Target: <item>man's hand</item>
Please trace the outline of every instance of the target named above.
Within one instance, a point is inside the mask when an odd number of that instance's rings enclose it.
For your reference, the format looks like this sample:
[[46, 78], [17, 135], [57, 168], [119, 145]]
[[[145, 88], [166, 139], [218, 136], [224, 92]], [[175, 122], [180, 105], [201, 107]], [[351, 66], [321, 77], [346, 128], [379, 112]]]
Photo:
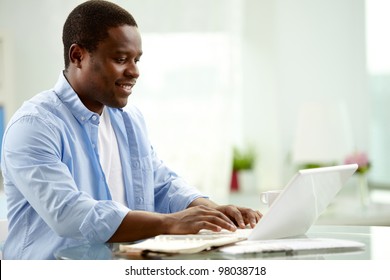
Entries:
[[227, 217], [236, 225], [241, 228], [245, 228], [248, 224], [252, 229], [256, 224], [261, 218], [262, 214], [258, 211], [256, 211], [249, 208], [235, 206], [233, 205], [218, 205], [212, 201], [205, 198], [198, 198], [192, 202], [189, 206], [190, 207], [202, 205], [205, 205], [216, 210], [221, 212]]
[[240, 228], [244, 228], [248, 225], [252, 228], [254, 228], [258, 221], [261, 219], [262, 215], [259, 211], [255, 211], [249, 208], [235, 206], [233, 205], [224, 205], [220, 206], [217, 206], [215, 209], [223, 213], [224, 214]]
[[220, 231], [224, 229], [231, 231], [235, 231], [237, 228], [234, 224], [222, 211], [203, 205], [191, 207], [182, 211], [171, 214], [167, 214], [165, 220], [166, 230], [168, 234], [179, 234], [198, 233], [201, 229], [205, 229], [213, 231]]
[[223, 228], [230, 231], [235, 231], [237, 227], [244, 228], [249, 225], [253, 228], [263, 215], [259, 212], [247, 208], [230, 205], [226, 205], [220, 206], [209, 200], [204, 198], [198, 198], [191, 203], [188, 208], [182, 211], [170, 214], [164, 214], [142, 211], [129, 211], [115, 233], [111, 237], [107, 242], [128, 242], [147, 238], [161, 234], [192, 234], [197, 233], [203, 229], [220, 232]]

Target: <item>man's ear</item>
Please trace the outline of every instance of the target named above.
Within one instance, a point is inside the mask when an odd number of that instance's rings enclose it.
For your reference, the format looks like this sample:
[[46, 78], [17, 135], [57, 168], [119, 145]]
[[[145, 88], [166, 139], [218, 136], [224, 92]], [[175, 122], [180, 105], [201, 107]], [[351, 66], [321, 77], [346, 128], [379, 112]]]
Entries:
[[85, 54], [86, 50], [84, 48], [77, 44], [72, 44], [69, 50], [69, 59], [70, 63], [75, 65], [77, 68], [81, 68], [81, 62], [85, 56]]

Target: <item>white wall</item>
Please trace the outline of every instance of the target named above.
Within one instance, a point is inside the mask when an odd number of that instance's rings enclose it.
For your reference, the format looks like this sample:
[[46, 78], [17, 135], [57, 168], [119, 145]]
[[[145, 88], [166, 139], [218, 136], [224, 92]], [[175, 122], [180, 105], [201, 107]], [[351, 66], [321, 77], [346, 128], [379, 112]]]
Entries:
[[6, 35], [7, 44], [13, 47], [7, 53], [8, 62], [6, 70], [8, 79], [11, 79], [10, 86], [11, 92], [7, 92], [4, 97], [6, 105], [8, 119], [16, 109], [21, 105], [23, 101], [31, 97], [35, 94], [45, 89], [51, 88], [54, 84], [63, 66], [62, 43], [61, 38], [63, 23], [67, 15], [77, 2], [79, 3], [83, 1], [59, 1], [41, 0], [37, 1], [15, 0], [0, 0], [0, 32]]

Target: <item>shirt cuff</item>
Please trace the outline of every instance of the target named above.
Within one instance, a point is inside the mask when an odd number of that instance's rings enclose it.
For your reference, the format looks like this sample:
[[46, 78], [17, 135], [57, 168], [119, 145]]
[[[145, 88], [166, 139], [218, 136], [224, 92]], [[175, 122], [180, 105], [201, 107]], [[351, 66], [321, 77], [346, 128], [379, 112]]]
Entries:
[[106, 200], [108, 201], [99, 201], [88, 213], [80, 227], [80, 231], [83, 236], [91, 243], [105, 243], [115, 232], [127, 214], [131, 210], [121, 204], [117, 202]]

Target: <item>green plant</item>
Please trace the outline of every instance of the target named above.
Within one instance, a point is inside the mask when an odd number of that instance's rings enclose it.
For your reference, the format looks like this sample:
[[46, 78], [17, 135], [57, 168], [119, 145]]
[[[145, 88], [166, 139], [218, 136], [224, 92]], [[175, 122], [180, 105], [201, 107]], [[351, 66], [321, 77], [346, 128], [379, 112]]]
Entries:
[[245, 150], [241, 150], [235, 147], [233, 150], [233, 170], [237, 171], [244, 170], [249, 170], [253, 168], [255, 160], [255, 153], [253, 149], [249, 148]]

